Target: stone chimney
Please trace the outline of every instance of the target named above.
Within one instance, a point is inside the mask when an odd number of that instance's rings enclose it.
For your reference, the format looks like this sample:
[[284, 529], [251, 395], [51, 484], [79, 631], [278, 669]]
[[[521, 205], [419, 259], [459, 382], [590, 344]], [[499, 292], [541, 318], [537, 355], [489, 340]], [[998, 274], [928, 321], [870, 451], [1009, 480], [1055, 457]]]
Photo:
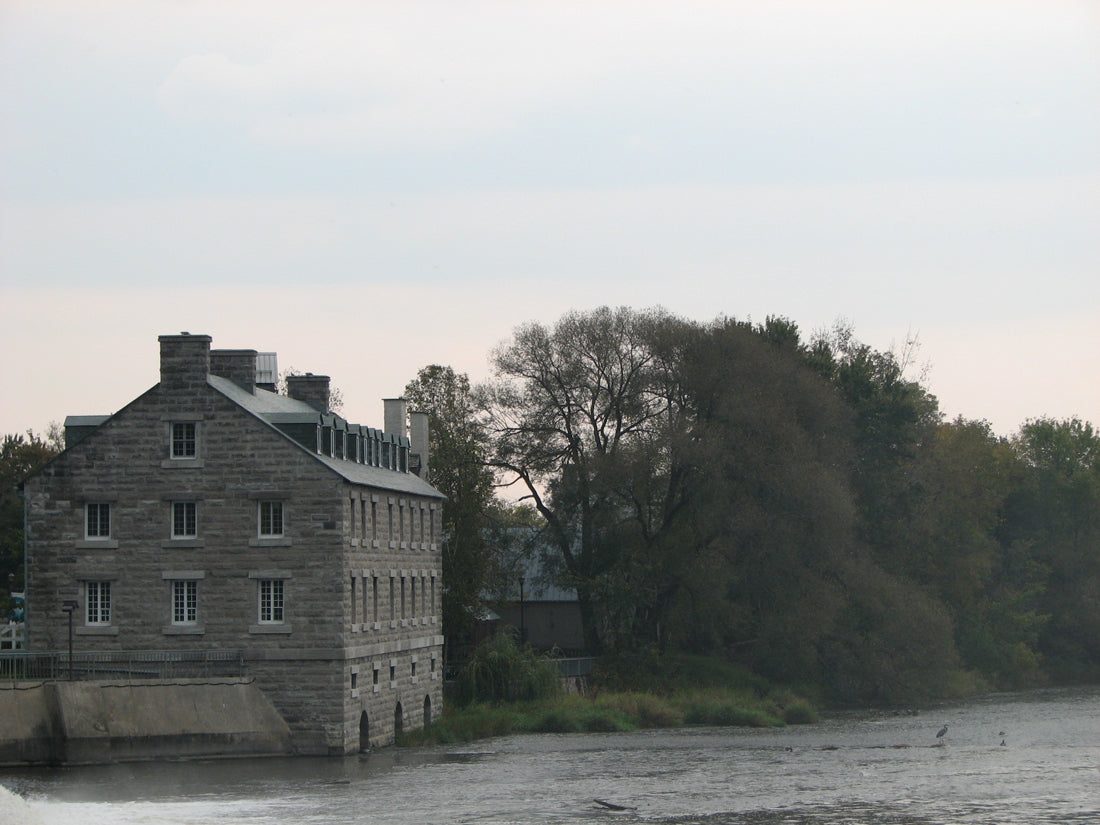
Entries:
[[410, 449], [410, 468], [414, 470], [419, 477], [427, 480], [429, 469], [429, 415], [423, 412], [411, 411], [409, 415]]
[[158, 338], [160, 345], [160, 356], [161, 386], [168, 389], [196, 391], [200, 386], [205, 386], [210, 369], [210, 346], [212, 339], [207, 335], [194, 335], [184, 332], [177, 335], [163, 335]]
[[383, 399], [384, 407], [384, 431], [400, 437], [407, 437], [408, 433], [407, 416], [407, 401], [403, 398]]
[[308, 404], [315, 409], [323, 413], [329, 412], [330, 386], [330, 377], [307, 373], [303, 375], [293, 375], [287, 376], [287, 382], [288, 394], [291, 398]]
[[210, 369], [212, 374], [229, 379], [249, 393], [253, 393], [256, 385], [257, 365], [257, 350], [213, 350], [210, 355]]

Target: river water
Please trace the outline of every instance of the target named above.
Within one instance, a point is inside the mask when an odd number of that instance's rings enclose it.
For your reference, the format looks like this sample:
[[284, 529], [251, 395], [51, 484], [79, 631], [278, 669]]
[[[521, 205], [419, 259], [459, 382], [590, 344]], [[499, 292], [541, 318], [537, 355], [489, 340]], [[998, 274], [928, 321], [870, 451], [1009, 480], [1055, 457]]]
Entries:
[[[777, 729], [686, 729], [615, 734], [509, 736], [458, 746], [386, 749], [358, 757], [202, 761], [46, 769], [0, 769], [0, 825], [195, 825], [213, 822], [230, 824], [405, 825], [485, 823], [495, 825], [633, 825], [879, 825], [1100, 823], [1100, 689], [1001, 695], [915, 714], [855, 713], [832, 716], [815, 725]], [[935, 735], [944, 723], [950, 727], [941, 741]], [[602, 807], [595, 799], [624, 808]]]

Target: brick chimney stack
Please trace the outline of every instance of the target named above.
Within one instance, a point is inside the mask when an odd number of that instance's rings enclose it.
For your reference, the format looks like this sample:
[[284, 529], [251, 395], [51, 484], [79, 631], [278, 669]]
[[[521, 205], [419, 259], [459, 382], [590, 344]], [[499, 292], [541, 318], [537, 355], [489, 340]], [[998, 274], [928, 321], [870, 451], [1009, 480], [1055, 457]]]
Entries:
[[206, 383], [210, 370], [210, 347], [212, 339], [209, 335], [194, 335], [184, 332], [177, 335], [163, 335], [158, 338], [160, 345], [160, 356], [161, 386], [168, 389], [179, 390], [195, 390]]
[[287, 376], [288, 395], [293, 399], [306, 403], [322, 413], [329, 413], [330, 393], [330, 377], [308, 373], [304, 375], [293, 375]]

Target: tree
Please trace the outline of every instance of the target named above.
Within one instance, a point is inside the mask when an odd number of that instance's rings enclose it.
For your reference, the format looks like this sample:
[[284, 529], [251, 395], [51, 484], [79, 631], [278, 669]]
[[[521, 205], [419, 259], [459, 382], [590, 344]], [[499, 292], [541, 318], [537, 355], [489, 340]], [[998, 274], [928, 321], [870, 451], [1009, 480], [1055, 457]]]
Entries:
[[405, 387], [405, 395], [412, 409], [429, 415], [429, 481], [447, 497], [443, 506], [443, 622], [451, 647], [460, 639], [470, 638], [476, 620], [484, 613], [484, 593], [494, 573], [494, 561], [486, 542], [486, 531], [490, 524], [490, 514], [494, 507], [493, 476], [486, 463], [487, 449], [486, 435], [477, 420], [468, 377], [446, 366], [430, 365], [420, 370], [416, 378]]
[[551, 328], [532, 322], [517, 329], [512, 340], [493, 353], [494, 380], [480, 390], [486, 425], [491, 437], [490, 462], [507, 485], [520, 485], [523, 500], [531, 503], [545, 520], [547, 535], [561, 562], [565, 585], [576, 588], [587, 649], [599, 653], [607, 635], [629, 633], [638, 611], [621, 600], [639, 596], [637, 577], [645, 570], [645, 554], [637, 552], [642, 544], [655, 548], [672, 524], [668, 486], [677, 477], [668, 460], [668, 427], [676, 415], [668, 374], [653, 350], [657, 335], [678, 323], [661, 310], [643, 312], [603, 307], [588, 313], [568, 313]]
[[24, 547], [23, 532], [23, 503], [18, 491], [21, 482], [63, 450], [63, 435], [59, 425], [51, 424], [44, 439], [29, 429], [26, 434], [6, 434], [0, 444], [0, 593], [6, 601], [9, 589], [19, 591], [25, 587], [23, 564]]
[[1074, 418], [1061, 421], [1045, 418], [1026, 421], [1011, 444], [1024, 465], [1023, 480], [1008, 502], [1003, 538], [1005, 545], [1016, 550], [1026, 549], [1030, 561], [1025, 570], [1040, 564], [1046, 571], [1041, 610], [1051, 618], [1041, 632], [1039, 645], [1053, 668], [1066, 678], [1097, 678], [1100, 672], [1100, 615], [1095, 608], [1100, 601], [1100, 438], [1090, 423]]
[[818, 676], [817, 641], [831, 628], [844, 598], [836, 583], [837, 559], [851, 548], [856, 533], [855, 509], [848, 477], [851, 466], [851, 432], [846, 408], [828, 383], [804, 366], [794, 327], [773, 320], [761, 327], [734, 321], [719, 321], [703, 332], [685, 354], [681, 375], [693, 410], [692, 444], [696, 447], [696, 484], [691, 497], [691, 519], [717, 554], [711, 567], [692, 576], [688, 591], [708, 590], [725, 602], [716, 604], [727, 621], [706, 623], [714, 643], [773, 677], [807, 679]]

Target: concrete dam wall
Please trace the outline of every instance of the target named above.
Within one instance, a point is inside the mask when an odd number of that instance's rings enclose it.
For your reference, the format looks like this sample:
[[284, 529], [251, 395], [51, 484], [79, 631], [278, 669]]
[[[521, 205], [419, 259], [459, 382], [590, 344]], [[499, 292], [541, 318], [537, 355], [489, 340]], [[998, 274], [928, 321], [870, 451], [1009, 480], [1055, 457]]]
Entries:
[[173, 758], [276, 755], [292, 753], [290, 728], [262, 692], [248, 678], [191, 680], [0, 682], [0, 764], [76, 764]]

